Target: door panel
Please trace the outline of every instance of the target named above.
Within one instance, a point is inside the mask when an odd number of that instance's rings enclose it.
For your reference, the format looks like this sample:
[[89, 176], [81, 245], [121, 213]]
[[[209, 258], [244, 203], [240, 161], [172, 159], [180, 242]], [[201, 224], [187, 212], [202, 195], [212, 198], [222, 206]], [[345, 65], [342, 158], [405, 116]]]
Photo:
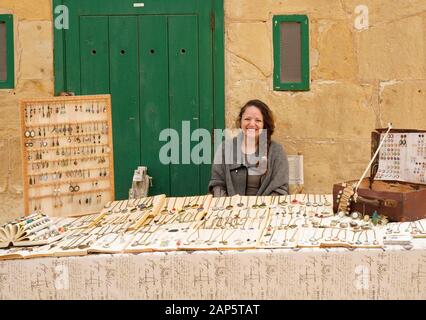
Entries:
[[[80, 47], [81, 37], [85, 35], [86, 31], [80, 32], [80, 20], [83, 18], [87, 18], [77, 14], [78, 8], [78, 4], [71, 0], [64, 1], [64, 3], [68, 8], [69, 12], [69, 29], [65, 33], [64, 41], [65, 45], [65, 70], [66, 68], [65, 77], [66, 91], [73, 92], [77, 95], [82, 94], [81, 89], [81, 80], [80, 73], [82, 68], [81, 65], [81, 55], [82, 51]], [[86, 33], [90, 33], [89, 29]]]
[[[204, 128], [211, 132], [214, 127], [214, 105], [215, 101], [214, 96], [214, 87], [213, 83], [214, 75], [213, 71], [215, 67], [213, 61], [213, 33], [211, 29], [212, 18], [211, 14], [213, 9], [209, 5], [205, 6], [200, 6], [198, 18], [199, 22], [199, 36], [198, 40], [199, 52], [199, 122], [200, 128]], [[206, 194], [208, 191], [208, 185], [211, 174], [211, 166], [207, 164], [199, 165], [200, 175], [200, 194]], [[211, 140], [206, 142], [211, 146]], [[209, 151], [211, 154], [213, 149]]]
[[80, 55], [81, 75], [80, 90], [81, 94], [101, 94], [108, 93], [110, 88], [109, 69], [109, 53], [108, 30], [108, 17], [80, 17]]
[[[190, 121], [191, 130], [204, 128], [210, 131], [214, 126], [214, 87], [213, 26], [212, 14], [216, 0], [144, 0], [144, 7], [136, 8], [132, 5], [137, 1], [121, 0], [61, 0], [69, 9], [69, 29], [63, 31], [64, 50], [55, 50], [55, 63], [60, 60], [56, 55], [64, 52], [64, 90], [82, 94], [112, 93], [112, 109], [116, 198], [126, 198], [134, 169], [139, 165], [147, 165], [149, 174], [154, 177], [150, 194], [185, 195], [206, 193], [210, 173], [210, 165], [197, 166], [193, 164], [166, 165], [160, 164], [159, 151], [165, 142], [159, 142], [159, 134], [165, 128], [175, 128], [180, 134], [180, 160], [182, 160], [182, 150], [190, 161], [190, 151], [197, 141], [182, 145], [182, 121]], [[55, 47], [57, 37], [55, 32]]]
[[163, 165], [159, 159], [159, 151], [164, 142], [159, 142], [159, 135], [162, 130], [170, 127], [169, 119], [170, 119], [169, 109], [168, 50], [167, 25], [167, 16], [156, 15], [139, 16], [139, 53], [140, 75], [140, 105], [141, 115], [140, 119], [141, 133], [141, 164], [146, 165], [149, 171], [149, 175], [153, 177], [153, 185], [150, 191], [153, 194], [165, 193], [170, 194], [170, 170], [169, 165]]
[[123, 199], [128, 197], [128, 190], [131, 186], [133, 172], [140, 163], [140, 131], [139, 120], [140, 116], [139, 109], [139, 76], [138, 63], [139, 59], [138, 40], [138, 24], [137, 17], [133, 16], [114, 16], [109, 18], [109, 56], [110, 62], [109, 67], [111, 88], [113, 132], [114, 158], [116, 198]]
[[169, 96], [170, 120], [171, 128], [179, 132], [180, 139], [181, 151], [180, 157], [182, 165], [171, 164], [171, 194], [176, 195], [186, 195], [199, 194], [199, 167], [189, 163], [191, 162], [191, 147], [196, 144], [190, 142], [190, 132], [183, 132], [182, 127], [182, 121], [190, 121], [190, 127], [191, 131], [199, 127], [199, 109], [198, 86], [198, 25], [196, 16], [171, 16], [168, 20], [169, 48]]

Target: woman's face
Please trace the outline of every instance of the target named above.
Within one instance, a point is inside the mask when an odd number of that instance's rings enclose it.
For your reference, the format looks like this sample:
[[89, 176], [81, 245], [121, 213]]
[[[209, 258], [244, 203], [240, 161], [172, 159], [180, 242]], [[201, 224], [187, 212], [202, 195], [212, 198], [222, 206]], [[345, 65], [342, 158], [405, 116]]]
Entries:
[[257, 140], [261, 132], [264, 127], [263, 116], [261, 112], [257, 107], [253, 106], [248, 106], [242, 115], [241, 122], [241, 128], [245, 136], [250, 138], [254, 138]]

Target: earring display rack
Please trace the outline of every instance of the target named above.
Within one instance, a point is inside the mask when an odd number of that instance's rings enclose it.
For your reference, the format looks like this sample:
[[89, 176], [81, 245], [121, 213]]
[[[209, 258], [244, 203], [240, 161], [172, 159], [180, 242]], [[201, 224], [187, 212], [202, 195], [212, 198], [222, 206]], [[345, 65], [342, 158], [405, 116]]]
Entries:
[[[378, 169], [375, 178], [376, 180], [393, 181], [400, 181], [421, 184], [426, 184], [426, 147], [425, 132], [419, 132], [393, 132], [389, 134], [384, 142], [383, 147], [380, 151]], [[381, 134], [381, 140], [384, 138], [384, 134]]]
[[23, 171], [25, 214], [29, 214], [33, 212], [42, 212], [50, 216], [78, 216], [100, 212], [106, 202], [114, 200], [114, 175], [111, 110], [111, 95], [94, 95], [92, 96], [70, 96], [20, 100], [21, 136], [21, 148]]

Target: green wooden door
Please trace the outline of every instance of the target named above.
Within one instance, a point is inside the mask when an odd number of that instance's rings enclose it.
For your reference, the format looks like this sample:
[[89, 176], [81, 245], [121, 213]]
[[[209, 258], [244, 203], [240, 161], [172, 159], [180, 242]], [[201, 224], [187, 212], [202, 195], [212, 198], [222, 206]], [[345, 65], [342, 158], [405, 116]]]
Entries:
[[[63, 90], [83, 94], [95, 94], [112, 93], [112, 103], [115, 185], [117, 199], [127, 198], [134, 169], [139, 165], [146, 165], [154, 181], [150, 194], [187, 195], [206, 193], [210, 173], [210, 165], [182, 164], [182, 160], [198, 141], [183, 141], [182, 122], [188, 120], [191, 129], [204, 128], [210, 130], [215, 127], [223, 127], [223, 59], [214, 55], [214, 50], [221, 47], [217, 41], [217, 31], [212, 19], [219, 14], [220, 22], [223, 15], [222, 1], [190, 0], [155, 0], [144, 1], [144, 7], [134, 8], [133, 1], [121, 0], [88, 1], [84, 0], [65, 0], [60, 1], [68, 7], [70, 16], [70, 28], [62, 33], [55, 32], [55, 67], [57, 78], [56, 91]], [[159, 159], [159, 150], [166, 143], [159, 141], [160, 132], [168, 127], [179, 132], [181, 147], [179, 151], [180, 164], [162, 164]], [[217, 77], [222, 77], [221, 81], [217, 82]]]

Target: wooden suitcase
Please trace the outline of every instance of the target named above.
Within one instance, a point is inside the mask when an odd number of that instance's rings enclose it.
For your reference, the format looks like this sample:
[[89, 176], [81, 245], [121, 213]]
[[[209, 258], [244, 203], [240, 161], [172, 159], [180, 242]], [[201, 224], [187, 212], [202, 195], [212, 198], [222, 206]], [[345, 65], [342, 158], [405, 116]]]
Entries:
[[[363, 214], [367, 214], [371, 217], [375, 211], [380, 215], [388, 216], [389, 221], [398, 221], [398, 222], [419, 220], [426, 217], [426, 184], [409, 183], [402, 181], [387, 181], [375, 180], [371, 177], [375, 177], [379, 166], [379, 157], [377, 157], [371, 167], [370, 174], [370, 178], [363, 179], [357, 191], [358, 197], [356, 201], [351, 200], [349, 208], [349, 212], [357, 211]], [[337, 214], [339, 204], [338, 202], [345, 185], [355, 185], [358, 181], [354, 180], [333, 185], [333, 210]], [[372, 135], [372, 156], [376, 152], [380, 141], [380, 134], [387, 129], [377, 129]], [[426, 131], [422, 130], [410, 130], [394, 129], [389, 132], [404, 133], [422, 133]]]

